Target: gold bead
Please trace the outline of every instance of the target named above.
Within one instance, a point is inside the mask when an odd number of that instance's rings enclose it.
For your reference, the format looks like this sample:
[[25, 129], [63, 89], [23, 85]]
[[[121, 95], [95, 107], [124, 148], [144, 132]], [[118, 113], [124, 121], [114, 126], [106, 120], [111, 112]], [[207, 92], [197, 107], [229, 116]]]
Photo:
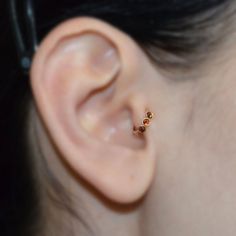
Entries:
[[154, 116], [155, 115], [151, 112], [147, 112], [146, 116], [150, 119], [152, 119]]

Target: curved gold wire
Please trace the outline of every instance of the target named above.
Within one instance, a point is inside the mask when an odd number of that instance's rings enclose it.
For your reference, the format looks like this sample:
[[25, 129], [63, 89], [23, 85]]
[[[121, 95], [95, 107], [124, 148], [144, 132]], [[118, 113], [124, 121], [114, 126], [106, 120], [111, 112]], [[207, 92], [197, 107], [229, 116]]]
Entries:
[[136, 135], [140, 135], [144, 133], [145, 133], [145, 132], [148, 126], [149, 127], [151, 123], [151, 121], [154, 117], [154, 113], [149, 111], [147, 111], [144, 118], [143, 117], [142, 124], [137, 127], [134, 126], [133, 129], [133, 133]]

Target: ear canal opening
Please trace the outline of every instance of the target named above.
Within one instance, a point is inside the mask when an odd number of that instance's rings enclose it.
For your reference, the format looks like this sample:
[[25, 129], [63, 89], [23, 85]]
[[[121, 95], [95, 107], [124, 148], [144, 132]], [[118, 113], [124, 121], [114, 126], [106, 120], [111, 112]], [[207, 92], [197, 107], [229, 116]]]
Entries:
[[146, 147], [146, 141], [145, 134], [141, 135], [136, 135], [133, 131], [134, 123], [133, 125], [132, 113], [130, 109], [126, 108], [123, 109], [115, 112], [109, 116], [104, 119], [104, 124], [101, 126], [104, 128], [103, 132], [97, 132], [103, 134], [99, 137], [101, 138], [105, 141], [112, 144], [122, 146], [133, 149], [142, 149]]

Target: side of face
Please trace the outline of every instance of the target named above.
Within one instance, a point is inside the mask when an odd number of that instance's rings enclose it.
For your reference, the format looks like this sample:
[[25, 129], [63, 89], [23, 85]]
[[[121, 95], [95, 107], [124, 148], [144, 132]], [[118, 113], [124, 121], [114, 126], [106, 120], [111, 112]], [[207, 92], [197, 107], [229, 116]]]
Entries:
[[[228, 180], [224, 173], [232, 173], [232, 179], [236, 178], [233, 172], [234, 157], [235, 149], [233, 143], [235, 126], [234, 122], [236, 113], [231, 110], [235, 103], [233, 72], [232, 68], [228, 68], [227, 75], [222, 72], [214, 71], [201, 78], [178, 79], [170, 78], [161, 71], [158, 66], [153, 64], [137, 43], [127, 35], [109, 24], [92, 18], [76, 18], [60, 25], [49, 34], [40, 46], [35, 56], [31, 73], [31, 83], [36, 106], [42, 123], [47, 129], [47, 134], [61, 158], [80, 176], [98, 191], [111, 200], [121, 203], [133, 203], [148, 193], [146, 209], [153, 211], [157, 218], [162, 222], [158, 212], [167, 210], [171, 203], [175, 203], [170, 213], [188, 207], [189, 216], [196, 210], [196, 217], [200, 217], [202, 213], [192, 201], [184, 205], [188, 199], [199, 199], [201, 205], [207, 204], [215, 195], [217, 191], [223, 192], [227, 188], [233, 186], [233, 180], [230, 186], [224, 185]], [[143, 136], [137, 136], [133, 134], [133, 127], [141, 124], [147, 110], [156, 114]], [[180, 213], [179, 221], [183, 223], [187, 216]], [[155, 208], [150, 209], [150, 202], [155, 203]], [[223, 73], [226, 78], [222, 79]]]

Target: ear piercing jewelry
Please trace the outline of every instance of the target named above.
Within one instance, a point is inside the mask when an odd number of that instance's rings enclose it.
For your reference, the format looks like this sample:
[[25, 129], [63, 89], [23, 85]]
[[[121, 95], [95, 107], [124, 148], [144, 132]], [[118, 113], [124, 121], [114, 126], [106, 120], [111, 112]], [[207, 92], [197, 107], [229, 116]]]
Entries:
[[149, 111], [147, 111], [145, 117], [142, 122], [142, 123], [138, 128], [134, 126], [133, 131], [134, 134], [137, 135], [142, 135], [146, 130], [149, 125], [150, 125], [151, 121], [154, 117], [154, 113], [153, 113]]

